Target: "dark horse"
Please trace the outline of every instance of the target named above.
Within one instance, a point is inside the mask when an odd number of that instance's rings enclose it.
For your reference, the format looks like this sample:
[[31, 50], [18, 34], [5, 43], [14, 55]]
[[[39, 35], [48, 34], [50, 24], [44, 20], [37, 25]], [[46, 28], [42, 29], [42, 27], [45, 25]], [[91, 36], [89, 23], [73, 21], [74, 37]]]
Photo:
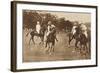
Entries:
[[[39, 37], [41, 40], [42, 41], [38, 44], [41, 44], [44, 40], [45, 30], [46, 30], [43, 26], [40, 31], [40, 34], [39, 34], [34, 30], [33, 30], [30, 32], [29, 32], [31, 36], [31, 37], [29, 41], [29, 46], [31, 41], [32, 40], [35, 45], [34, 36], [35, 36]], [[28, 35], [27, 33], [26, 37]]]
[[[87, 51], [89, 54], [90, 50], [90, 34], [89, 33], [91, 32], [86, 31], [86, 32], [88, 36], [86, 38], [86, 35], [82, 32], [80, 27], [78, 26], [75, 28], [76, 32], [74, 35], [70, 32], [69, 40], [69, 44], [70, 46], [70, 42], [74, 39], [75, 39], [75, 49], [77, 48], [81, 48], [80, 49], [81, 54], [83, 51]], [[87, 44], [89, 44], [89, 48], [88, 49]], [[78, 44], [78, 42], [80, 46], [79, 47], [77, 46]]]
[[[85, 54], [88, 53], [90, 53], [90, 50], [91, 46], [90, 48], [91, 44], [91, 38], [90, 34], [91, 36], [90, 30], [87, 30], [86, 34], [87, 32], [87, 36], [86, 38], [85, 34], [81, 33], [80, 36], [80, 48], [81, 48], [83, 49], [82, 50], [86, 52]], [[80, 49], [80, 50], [81, 50], [81, 49]]]
[[48, 47], [47, 51], [50, 53], [54, 52], [54, 50], [55, 40], [58, 41], [56, 37], [56, 29], [52, 29], [49, 35], [45, 37], [48, 39], [46, 39], [46, 43], [45, 48]]
[[75, 48], [79, 47], [77, 45], [80, 40], [80, 27], [78, 25], [75, 29], [75, 31], [76, 31], [74, 35], [73, 36], [72, 32], [69, 32], [69, 46], [70, 44], [70, 43], [74, 38], [76, 42], [75, 43]]

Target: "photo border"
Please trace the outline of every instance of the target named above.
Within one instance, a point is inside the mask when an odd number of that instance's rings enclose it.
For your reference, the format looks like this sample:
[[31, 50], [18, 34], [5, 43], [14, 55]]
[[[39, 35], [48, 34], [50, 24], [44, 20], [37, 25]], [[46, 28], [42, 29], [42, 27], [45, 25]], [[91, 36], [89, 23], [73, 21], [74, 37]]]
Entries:
[[[97, 21], [98, 23], [98, 16], [97, 18], [98, 14], [98, 7], [96, 6], [85, 5], [81, 5], [67, 4], [63, 4], [53, 3], [49, 3], [35, 2], [20, 1], [12, 1], [11, 4], [11, 71], [15, 72], [26, 71], [33, 71], [42, 70], [46, 70], [61, 69], [76, 68], [92, 67], [94, 67], [98, 66], [98, 50], [97, 48], [98, 44], [98, 40], [97, 42], [98, 38], [98, 26]], [[28, 4], [43, 5], [58, 6], [64, 6], [71, 7], [75, 7], [90, 8], [95, 8], [96, 10], [96, 16], [95, 14], [96, 18], [96, 64], [95, 65], [91, 65], [77, 66], [73, 66], [63, 67], [59, 67], [45, 68], [41, 68], [33, 69], [35, 68], [29, 69], [17, 69], [17, 44], [16, 46], [17, 42], [17, 12], [16, 14], [17, 10], [17, 4]]]

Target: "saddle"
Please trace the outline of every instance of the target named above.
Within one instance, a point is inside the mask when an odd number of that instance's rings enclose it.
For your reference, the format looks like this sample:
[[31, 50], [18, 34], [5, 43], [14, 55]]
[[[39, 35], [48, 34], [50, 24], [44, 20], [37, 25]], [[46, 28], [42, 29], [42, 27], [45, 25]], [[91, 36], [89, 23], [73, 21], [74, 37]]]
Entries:
[[43, 35], [43, 31], [40, 30], [39, 34], [35, 29], [34, 33], [38, 35]]

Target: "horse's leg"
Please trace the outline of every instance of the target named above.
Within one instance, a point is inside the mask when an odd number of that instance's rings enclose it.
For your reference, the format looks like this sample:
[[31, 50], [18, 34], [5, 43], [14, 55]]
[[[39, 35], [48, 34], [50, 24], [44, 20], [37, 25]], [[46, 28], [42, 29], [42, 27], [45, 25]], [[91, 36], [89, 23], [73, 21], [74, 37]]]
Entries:
[[79, 52], [81, 53], [82, 47], [82, 43], [80, 42]]
[[81, 44], [80, 53], [82, 57], [84, 54], [84, 46], [85, 45]]
[[46, 40], [45, 47], [46, 49], [47, 47], [47, 42]]
[[58, 43], [58, 40], [56, 36], [55, 35], [55, 39]]
[[76, 39], [75, 45], [75, 49], [79, 47], [77, 45], [79, 41]]
[[32, 40], [33, 44], [35, 44], [34, 40], [34, 36], [32, 36]]
[[44, 39], [44, 36], [41, 36], [41, 40], [43, 43]]
[[82, 49], [82, 45], [83, 45], [81, 41], [79, 39], [77, 44], [79, 45], [77, 46], [81, 52]]
[[51, 45], [48, 41], [47, 46], [48, 44], [47, 49], [48, 53], [51, 54]]
[[40, 36], [40, 40], [41, 40], [39, 44], [42, 44], [43, 40], [43, 36]]
[[87, 43], [82, 43], [81, 46], [80, 52], [83, 57], [83, 55], [86, 56], [87, 52]]
[[81, 53], [82, 53], [82, 56], [86, 57], [87, 51], [86, 53], [87, 48], [86, 50], [86, 44], [83, 44], [83, 48], [81, 49], [83, 49]]
[[70, 46], [71, 38], [69, 34], [69, 44]]
[[55, 39], [52, 43], [52, 50], [54, 53], [54, 51]]
[[39, 45], [41, 45], [41, 40], [42, 42], [41, 37], [42, 36], [37, 37], [40, 39]]
[[46, 51], [47, 54], [49, 51], [49, 42], [47, 40], [45, 45]]
[[80, 45], [80, 53], [82, 57], [84, 54], [85, 45], [81, 40]]
[[73, 34], [72, 38], [70, 34], [69, 39], [69, 44], [70, 46], [70, 42], [73, 40], [74, 36]]
[[31, 38], [29, 40], [29, 49], [31, 49], [30, 43], [31, 45], [32, 35]]
[[29, 35], [30, 31], [27, 33], [26, 32], [26, 37]]
[[89, 53], [89, 47], [88, 49], [87, 44], [86, 42], [84, 46], [85, 46], [86, 55], [87, 54]]
[[91, 45], [89, 40], [88, 44], [89, 52], [90, 52]]
[[29, 46], [32, 39], [32, 36], [29, 41]]
[[89, 41], [88, 45], [88, 47], [89, 45], [88, 50], [89, 55], [91, 50], [91, 45]]
[[52, 42], [48, 45], [50, 46], [49, 49], [49, 54], [51, 55], [53, 52], [53, 46], [54, 46]]

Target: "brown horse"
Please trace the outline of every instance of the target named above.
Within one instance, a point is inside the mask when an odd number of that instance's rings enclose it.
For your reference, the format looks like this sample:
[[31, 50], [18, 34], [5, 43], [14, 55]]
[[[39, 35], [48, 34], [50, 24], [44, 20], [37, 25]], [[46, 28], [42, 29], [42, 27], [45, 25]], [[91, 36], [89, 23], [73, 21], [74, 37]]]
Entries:
[[[71, 41], [74, 39], [75, 39], [75, 49], [80, 48], [80, 52], [84, 51], [88, 51], [86, 52], [90, 53], [90, 32], [88, 31], [86, 31], [87, 37], [86, 36], [84, 33], [82, 33], [81, 29], [78, 25], [77, 28], [74, 30], [76, 31], [74, 35], [73, 36], [72, 32], [69, 32], [69, 42], [68, 40], [70, 46]], [[79, 47], [78, 45], [79, 43]]]
[[42, 41], [38, 44], [42, 44], [40, 43], [44, 42], [44, 37], [46, 29], [43, 27], [42, 27], [39, 34], [34, 30], [33, 30], [28, 33], [27, 34], [26, 36], [28, 36], [29, 33], [31, 37], [30, 36], [29, 45], [30, 45], [31, 40], [34, 44], [35, 45], [34, 37], [36, 36], [40, 38], [41, 40]]
[[49, 48], [47, 50], [48, 53], [49, 51], [50, 55], [53, 51], [54, 52], [55, 40], [58, 41], [56, 37], [56, 29], [52, 29], [49, 35], [45, 37], [47, 38], [46, 41], [45, 48]]

